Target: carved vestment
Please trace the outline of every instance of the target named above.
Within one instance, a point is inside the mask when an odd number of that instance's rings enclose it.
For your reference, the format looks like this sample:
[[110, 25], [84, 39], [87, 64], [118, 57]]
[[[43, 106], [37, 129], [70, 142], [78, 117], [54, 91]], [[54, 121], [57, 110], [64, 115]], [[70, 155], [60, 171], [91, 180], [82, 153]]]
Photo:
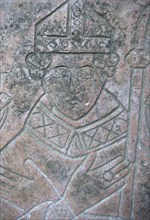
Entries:
[[[74, 174], [81, 166], [83, 162], [94, 149], [96, 155], [90, 168], [93, 178], [107, 183], [113, 179], [113, 173], [107, 173], [107, 172], [115, 161], [118, 163], [124, 160], [127, 128], [127, 112], [123, 105], [109, 91], [104, 89], [101, 94], [96, 104], [87, 115], [78, 120], [72, 120], [66, 116], [57, 111], [55, 107], [48, 100], [46, 95], [43, 95], [31, 112], [22, 133], [8, 145], [2, 154], [2, 165], [4, 169], [4, 176], [11, 168], [12, 174], [11, 178], [8, 174], [8, 177], [13, 179], [13, 173], [19, 177], [21, 183], [26, 179], [24, 184], [19, 184], [14, 187], [8, 187], [9, 194], [7, 198], [5, 194], [4, 199], [19, 207], [25, 211], [34, 206], [36, 206], [47, 201], [55, 201], [62, 197], [68, 189], [69, 182]], [[13, 199], [13, 194], [18, 192], [18, 196], [17, 201]], [[91, 206], [88, 205], [83, 207], [83, 211]], [[119, 186], [116, 191], [120, 190]], [[107, 105], [108, 101], [111, 105]], [[19, 200], [21, 204], [17, 204]], [[43, 179], [41, 182], [37, 181]], [[100, 197], [98, 201], [102, 200]], [[50, 202], [44, 203], [49, 204]]]

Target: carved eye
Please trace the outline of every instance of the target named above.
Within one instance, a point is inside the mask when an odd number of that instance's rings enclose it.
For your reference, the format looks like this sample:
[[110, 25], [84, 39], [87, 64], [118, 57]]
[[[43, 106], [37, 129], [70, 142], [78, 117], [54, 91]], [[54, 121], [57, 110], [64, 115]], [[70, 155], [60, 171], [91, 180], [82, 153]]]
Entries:
[[51, 75], [51, 77], [56, 78], [62, 78], [67, 76], [68, 68], [69, 67], [63, 66], [57, 66], [59, 67], [55, 67], [52, 72]]
[[93, 67], [91, 66], [83, 66], [82, 68], [81, 66], [80, 72], [80, 76], [85, 79], [89, 79], [93, 77]]

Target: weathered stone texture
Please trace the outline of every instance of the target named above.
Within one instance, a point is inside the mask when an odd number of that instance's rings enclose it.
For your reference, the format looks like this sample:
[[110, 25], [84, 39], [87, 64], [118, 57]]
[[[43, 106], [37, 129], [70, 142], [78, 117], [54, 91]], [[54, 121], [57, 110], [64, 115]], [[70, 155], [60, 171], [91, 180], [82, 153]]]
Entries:
[[84, 220], [150, 220], [150, 83], [149, 57], [150, 53], [150, 5], [149, 0], [51, 0], [1, 0], [1, 55], [0, 120], [0, 147], [1, 151], [0, 178], [0, 191], [1, 201], [0, 220], [65, 220], [69, 219]]

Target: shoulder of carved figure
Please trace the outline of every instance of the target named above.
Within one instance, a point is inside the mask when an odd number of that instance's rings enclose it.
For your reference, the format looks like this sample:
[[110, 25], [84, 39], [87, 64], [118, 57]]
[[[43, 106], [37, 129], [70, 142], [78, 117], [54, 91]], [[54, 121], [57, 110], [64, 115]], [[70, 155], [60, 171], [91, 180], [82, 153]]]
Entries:
[[[123, 103], [119, 100], [117, 96], [114, 95], [116, 94], [114, 94], [110, 91], [109, 90], [107, 87], [104, 91], [106, 97], [110, 97], [109, 98], [114, 106], [115, 107], [116, 106], [117, 107], [118, 106], [121, 110], [122, 108], [122, 112], [123, 110], [126, 114], [127, 115], [128, 114], [128, 110]], [[107, 105], [108, 105], [107, 101], [106, 104]]]
[[26, 131], [27, 130], [23, 129], [14, 137], [5, 145], [1, 151], [0, 157], [1, 163], [1, 165], [10, 167], [11, 168], [15, 167], [16, 165], [20, 166], [22, 162], [23, 165], [24, 156], [25, 157], [26, 157], [25, 145], [25, 139], [27, 135]]
[[48, 114], [51, 113], [52, 109], [52, 105], [50, 101], [51, 100], [48, 100], [47, 94], [43, 94], [37, 101], [32, 108], [26, 120], [25, 125], [28, 124], [30, 124], [34, 117], [35, 119], [35, 116], [38, 120], [38, 116], [42, 114], [43, 110], [44, 107], [47, 110]]

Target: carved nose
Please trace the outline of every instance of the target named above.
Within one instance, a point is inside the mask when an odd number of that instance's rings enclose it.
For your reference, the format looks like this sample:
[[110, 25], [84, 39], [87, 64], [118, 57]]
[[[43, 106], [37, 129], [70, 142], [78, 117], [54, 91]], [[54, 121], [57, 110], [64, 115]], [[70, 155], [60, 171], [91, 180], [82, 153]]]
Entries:
[[71, 94], [75, 95], [81, 92], [80, 83], [77, 75], [74, 75], [77, 73], [74, 72], [72, 73], [71, 74], [69, 85], [69, 90]]

